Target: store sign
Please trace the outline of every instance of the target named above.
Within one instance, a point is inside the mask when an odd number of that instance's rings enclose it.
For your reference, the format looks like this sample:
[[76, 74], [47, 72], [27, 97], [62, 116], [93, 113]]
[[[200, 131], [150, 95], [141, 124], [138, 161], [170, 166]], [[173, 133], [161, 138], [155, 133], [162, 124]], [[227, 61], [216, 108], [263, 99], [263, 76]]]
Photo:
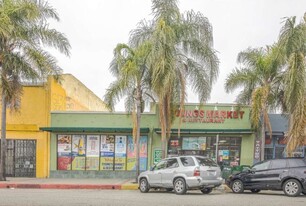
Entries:
[[224, 123], [225, 119], [243, 119], [245, 111], [234, 111], [220, 110], [222, 111], [216, 110], [177, 110], [176, 113], [176, 117], [182, 117], [182, 121], [184, 122], [201, 123]]
[[254, 159], [256, 160], [260, 160], [261, 146], [261, 141], [260, 140], [256, 140], [255, 142], [254, 155]]
[[161, 161], [162, 157], [162, 150], [158, 149], [155, 149], [153, 155], [153, 163], [156, 164]]

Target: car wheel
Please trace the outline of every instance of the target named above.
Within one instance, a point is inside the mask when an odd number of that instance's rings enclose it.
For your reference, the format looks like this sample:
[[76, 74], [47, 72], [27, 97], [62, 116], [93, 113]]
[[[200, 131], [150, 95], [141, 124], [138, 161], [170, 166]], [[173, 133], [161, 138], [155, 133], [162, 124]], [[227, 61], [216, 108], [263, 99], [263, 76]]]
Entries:
[[203, 188], [205, 189], [201, 189], [201, 192], [204, 194], [208, 194], [212, 192], [212, 188]]
[[234, 180], [231, 186], [232, 191], [235, 193], [242, 193], [244, 190], [243, 184], [241, 180]]
[[139, 186], [139, 190], [143, 193], [147, 193], [148, 192], [150, 188], [148, 182], [146, 178], [142, 178], [140, 181]]
[[176, 194], [181, 195], [186, 193], [187, 189], [185, 181], [183, 178], [179, 178], [175, 180], [174, 185], [174, 190]]
[[283, 190], [286, 195], [289, 196], [295, 197], [296, 196], [300, 195], [300, 194], [302, 190], [301, 185], [297, 180], [293, 179], [288, 179], [290, 180], [287, 180], [283, 186]]
[[258, 193], [262, 190], [256, 189], [251, 189], [251, 192], [254, 193]]

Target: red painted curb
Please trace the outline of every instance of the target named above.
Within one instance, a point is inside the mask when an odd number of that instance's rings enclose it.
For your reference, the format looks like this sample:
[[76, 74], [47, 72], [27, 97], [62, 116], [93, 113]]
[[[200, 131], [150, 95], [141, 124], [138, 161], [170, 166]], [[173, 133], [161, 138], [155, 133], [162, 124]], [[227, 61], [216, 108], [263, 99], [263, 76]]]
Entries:
[[18, 184], [12, 183], [3, 183], [5, 184], [0, 184], [0, 188], [13, 188], [32, 189], [102, 189], [100, 190], [105, 189], [111, 190], [112, 189], [120, 190], [122, 187], [121, 185], [100, 185], [78, 184], [26, 184], [22, 183]]

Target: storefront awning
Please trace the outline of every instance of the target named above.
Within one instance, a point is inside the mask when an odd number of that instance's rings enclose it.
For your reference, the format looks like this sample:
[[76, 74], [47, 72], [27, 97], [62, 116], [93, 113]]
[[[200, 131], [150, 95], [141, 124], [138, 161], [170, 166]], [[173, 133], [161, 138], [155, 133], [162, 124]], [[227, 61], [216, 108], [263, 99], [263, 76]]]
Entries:
[[[180, 134], [252, 134], [253, 132], [252, 130], [246, 129], [180, 129]], [[171, 129], [171, 131], [170, 133], [174, 134], [178, 134], [179, 129]], [[159, 134], [161, 133], [161, 129], [159, 128], [155, 128], [154, 131]]]
[[[109, 133], [132, 133], [133, 129], [131, 128], [110, 128], [92, 127], [40, 127], [40, 130], [50, 132], [86, 132]], [[148, 128], [141, 128], [140, 131], [142, 133], [149, 133], [150, 129]]]

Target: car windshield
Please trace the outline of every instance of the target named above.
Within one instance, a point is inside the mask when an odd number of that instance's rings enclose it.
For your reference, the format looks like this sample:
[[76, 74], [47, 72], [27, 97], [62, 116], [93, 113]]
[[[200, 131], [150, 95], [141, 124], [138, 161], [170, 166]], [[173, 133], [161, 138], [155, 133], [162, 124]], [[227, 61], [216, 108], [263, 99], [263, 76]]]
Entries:
[[216, 167], [217, 165], [212, 159], [206, 158], [196, 157], [197, 160], [200, 166], [212, 166]]

